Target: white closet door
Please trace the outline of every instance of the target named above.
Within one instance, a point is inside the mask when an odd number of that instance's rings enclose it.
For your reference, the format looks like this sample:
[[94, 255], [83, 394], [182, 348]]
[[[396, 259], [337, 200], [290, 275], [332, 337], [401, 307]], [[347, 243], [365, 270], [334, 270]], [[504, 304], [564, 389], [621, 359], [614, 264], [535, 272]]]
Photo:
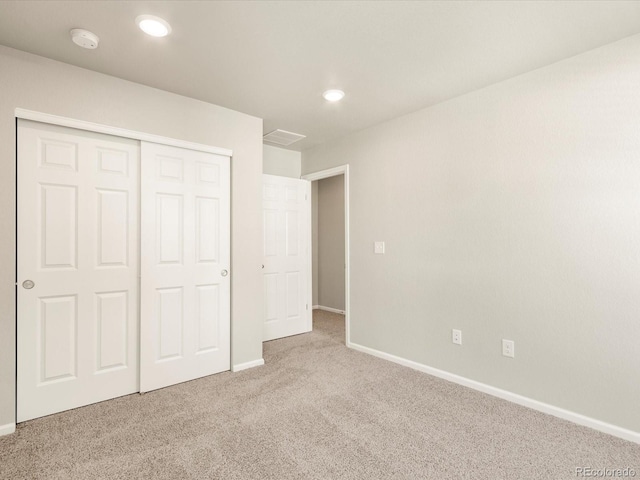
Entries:
[[307, 279], [310, 277], [311, 259], [308, 245], [311, 233], [310, 204], [310, 181], [270, 175], [263, 175], [264, 263], [264, 325], [263, 338], [265, 341], [312, 331], [311, 287]]
[[142, 193], [141, 330], [141, 391], [147, 391], [227, 370], [230, 366], [230, 219], [230, 157], [142, 142]]
[[17, 366], [17, 418], [19, 422], [138, 391], [138, 187], [139, 143], [131, 140], [21, 120], [18, 126], [18, 215]]

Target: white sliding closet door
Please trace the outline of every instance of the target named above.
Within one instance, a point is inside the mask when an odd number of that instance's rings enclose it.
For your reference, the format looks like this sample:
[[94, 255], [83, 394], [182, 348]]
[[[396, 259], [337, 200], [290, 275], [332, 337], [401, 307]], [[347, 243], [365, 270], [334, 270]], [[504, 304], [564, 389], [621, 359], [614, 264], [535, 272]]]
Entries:
[[310, 181], [264, 174], [263, 179], [264, 259], [264, 324], [263, 339], [266, 341], [312, 331], [311, 287], [309, 283], [311, 264], [311, 256], [308, 245], [311, 233], [310, 204]]
[[142, 208], [141, 315], [141, 391], [147, 391], [230, 369], [230, 212], [230, 157], [142, 142], [141, 199]]
[[17, 272], [17, 418], [19, 422], [138, 391], [138, 190], [139, 142], [127, 139], [21, 120], [18, 125]]

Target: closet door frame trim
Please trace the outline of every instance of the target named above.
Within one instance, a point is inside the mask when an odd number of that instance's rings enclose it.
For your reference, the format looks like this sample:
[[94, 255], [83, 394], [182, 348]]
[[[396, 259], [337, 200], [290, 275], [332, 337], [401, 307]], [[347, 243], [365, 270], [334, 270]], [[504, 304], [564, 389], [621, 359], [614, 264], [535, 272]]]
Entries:
[[16, 118], [60, 126], [132, 139], [204, 152], [217, 154], [230, 157], [234, 156], [232, 150], [223, 148], [185, 141], [121, 128], [49, 114], [29, 110], [20, 108], [15, 108], [15, 114]]

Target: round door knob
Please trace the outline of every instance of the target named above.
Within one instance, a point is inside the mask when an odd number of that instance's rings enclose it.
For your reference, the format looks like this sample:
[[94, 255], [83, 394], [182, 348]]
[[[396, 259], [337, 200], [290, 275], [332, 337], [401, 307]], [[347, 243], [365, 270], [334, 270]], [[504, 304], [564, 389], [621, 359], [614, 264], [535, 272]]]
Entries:
[[35, 285], [35, 283], [31, 280], [25, 280], [22, 284], [23, 288], [28, 289], [32, 289]]
[[221, 275], [224, 277], [226, 277], [228, 275], [228, 271], [225, 269], [221, 271]]

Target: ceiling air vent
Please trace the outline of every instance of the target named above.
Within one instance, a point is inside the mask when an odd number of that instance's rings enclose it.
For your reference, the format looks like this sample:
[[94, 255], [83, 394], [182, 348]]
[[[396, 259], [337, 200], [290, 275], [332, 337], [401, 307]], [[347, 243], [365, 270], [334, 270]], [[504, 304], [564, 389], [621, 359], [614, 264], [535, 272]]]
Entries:
[[264, 135], [262, 139], [266, 142], [284, 146], [287, 146], [305, 138], [305, 135], [298, 134], [291, 132], [278, 129]]

